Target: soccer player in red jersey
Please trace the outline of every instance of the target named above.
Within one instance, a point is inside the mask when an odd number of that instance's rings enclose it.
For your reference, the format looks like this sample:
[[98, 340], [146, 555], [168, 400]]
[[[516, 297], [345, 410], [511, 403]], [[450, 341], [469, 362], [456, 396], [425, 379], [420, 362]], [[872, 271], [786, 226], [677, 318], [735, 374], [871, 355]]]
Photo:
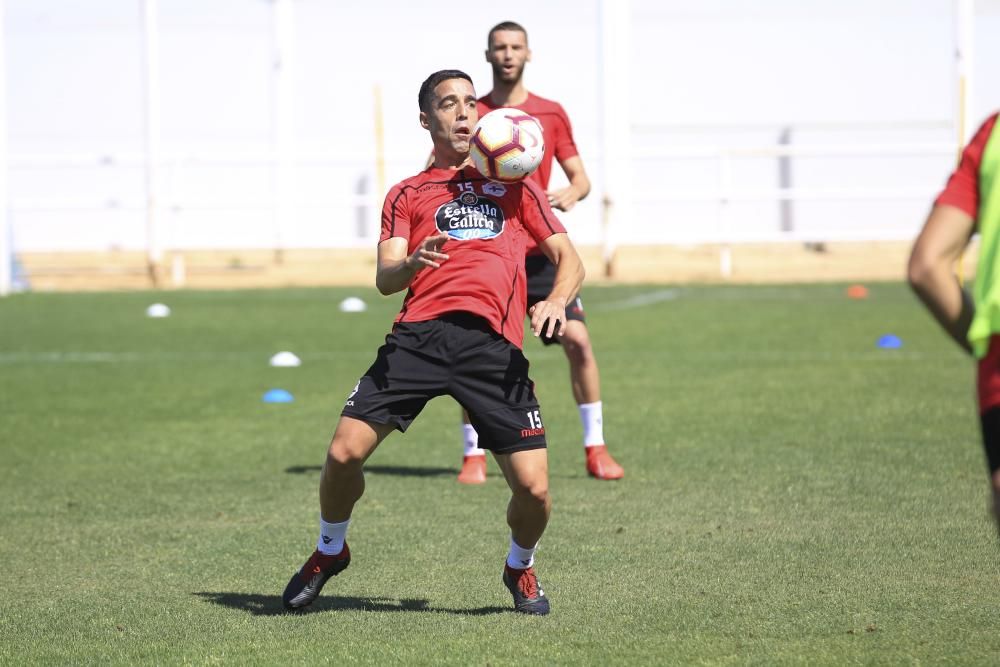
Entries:
[[[486, 180], [468, 163], [469, 141], [478, 117], [475, 92], [469, 76], [454, 69], [434, 73], [420, 86], [420, 124], [429, 131], [434, 145], [434, 162], [427, 170], [392, 187], [385, 200], [378, 248], [376, 286], [385, 295], [407, 290], [400, 312], [377, 357], [348, 396], [329, 448], [320, 481], [320, 534], [315, 552], [291, 579], [282, 597], [285, 607], [296, 610], [313, 603], [326, 581], [349, 566], [350, 554], [345, 537], [354, 505], [364, 493], [363, 463], [393, 430], [405, 431], [432, 397], [450, 394], [467, 410], [485, 448], [491, 450], [512, 492], [506, 514], [512, 539], [502, 579], [512, 594], [516, 611], [540, 615], [549, 613], [549, 604], [533, 568], [535, 548], [547, 524], [550, 510], [545, 432], [527, 361], [522, 352], [523, 321], [528, 310], [534, 335], [558, 335], [565, 326], [565, 307], [579, 289], [584, 271], [578, 255], [540, 187], [530, 182], [503, 185]], [[537, 243], [557, 267], [554, 286], [547, 296], [527, 310], [523, 260], [527, 243]]]
[[[997, 123], [998, 114], [993, 114], [980, 128], [963, 152], [959, 165], [936, 200], [911, 252], [908, 271], [910, 284], [943, 329], [964, 349], [978, 359], [978, 397], [982, 437], [991, 481], [994, 517], [1000, 530], [1000, 280], [995, 272], [1000, 254], [1000, 127]], [[980, 234], [979, 258], [972, 297], [966, 292], [955, 275], [954, 267], [976, 232]]]
[[[493, 73], [493, 90], [479, 100], [479, 116], [501, 107], [517, 108], [537, 118], [542, 124], [546, 148], [542, 163], [530, 177], [543, 189], [548, 189], [554, 156], [570, 183], [564, 188], [547, 191], [547, 198], [553, 208], [567, 212], [590, 192], [590, 183], [574, 141], [568, 116], [560, 104], [530, 93], [523, 82], [524, 67], [531, 57], [526, 31], [521, 25], [509, 21], [493, 26], [488, 35], [488, 47], [485, 54]], [[624, 474], [623, 468], [612, 458], [605, 445], [599, 371], [586, 325], [582, 301], [576, 293], [566, 309], [567, 324], [563, 337], [542, 337], [546, 345], [561, 343], [569, 363], [572, 390], [582, 423], [587, 473], [593, 477], [604, 480], [621, 479]], [[525, 258], [529, 306], [543, 299], [551, 291], [556, 268], [536, 245], [530, 244]], [[464, 453], [462, 469], [457, 480], [463, 483], [477, 484], [486, 482], [486, 452], [479, 447], [477, 431], [465, 414], [463, 427]]]

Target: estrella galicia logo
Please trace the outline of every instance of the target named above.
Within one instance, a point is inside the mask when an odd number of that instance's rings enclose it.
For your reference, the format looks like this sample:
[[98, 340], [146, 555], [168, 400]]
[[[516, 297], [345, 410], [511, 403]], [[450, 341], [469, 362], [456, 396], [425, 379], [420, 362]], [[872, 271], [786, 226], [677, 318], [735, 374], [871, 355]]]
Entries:
[[439, 231], [448, 234], [450, 238], [461, 241], [468, 240], [496, 238], [504, 231], [505, 217], [502, 208], [494, 201], [488, 198], [479, 196], [472, 192], [463, 192], [459, 197], [439, 207], [435, 216], [436, 226]]

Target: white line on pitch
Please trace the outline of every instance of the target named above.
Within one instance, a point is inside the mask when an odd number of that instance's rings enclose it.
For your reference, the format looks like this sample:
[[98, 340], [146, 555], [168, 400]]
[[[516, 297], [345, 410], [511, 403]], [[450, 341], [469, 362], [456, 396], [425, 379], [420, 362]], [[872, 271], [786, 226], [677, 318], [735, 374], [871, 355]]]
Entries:
[[594, 310], [619, 310], [636, 308], [670, 300], [675, 300], [680, 294], [679, 290], [673, 289], [665, 289], [639, 294], [619, 301], [599, 303], [592, 308]]

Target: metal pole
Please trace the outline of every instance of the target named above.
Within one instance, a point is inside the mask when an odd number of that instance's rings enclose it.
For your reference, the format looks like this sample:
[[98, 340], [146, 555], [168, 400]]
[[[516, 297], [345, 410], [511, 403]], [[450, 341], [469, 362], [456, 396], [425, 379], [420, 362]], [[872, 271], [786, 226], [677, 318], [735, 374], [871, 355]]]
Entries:
[[[955, 65], [958, 85], [957, 98], [957, 141], [956, 162], [959, 162], [972, 132], [973, 123], [972, 112], [972, 88], [975, 7], [974, 0], [955, 0], [954, 15], [956, 34]], [[964, 254], [957, 260], [955, 269], [959, 283], [964, 286], [965, 282]]]
[[[779, 189], [784, 190], [789, 190], [793, 187], [791, 156], [783, 152], [778, 159], [778, 171]], [[789, 233], [794, 232], [794, 205], [791, 198], [782, 198], [779, 203], [780, 217], [780, 232]], [[793, 127], [789, 126], [784, 126], [779, 134], [778, 143], [781, 147], [789, 146], [792, 142]]]
[[272, 210], [274, 231], [274, 263], [282, 264], [284, 256], [284, 230], [288, 228], [294, 214], [293, 204], [294, 174], [293, 152], [295, 111], [294, 106], [294, 16], [292, 0], [272, 0], [273, 40], [272, 137], [272, 149], [274, 154], [273, 187], [275, 202]]
[[142, 0], [144, 87], [145, 157], [147, 268], [151, 283], [155, 287], [160, 284], [160, 273], [163, 255], [159, 225], [160, 192], [159, 187], [160, 135], [160, 104], [158, 68], [158, 21], [157, 0]]
[[383, 99], [381, 85], [377, 84], [373, 87], [375, 156], [376, 178], [376, 197], [379, 207], [387, 192], [386, 161]]
[[5, 74], [6, 70], [5, 55], [6, 40], [4, 30], [4, 2], [0, 0], [0, 297], [8, 295], [12, 291], [13, 277], [12, 246], [10, 242], [12, 234], [8, 201], [7, 180], [7, 166], [8, 162], [7, 143], [6, 90]]
[[969, 140], [974, 128], [973, 104], [974, 46], [974, 30], [975, 4], [974, 0], [955, 0], [954, 4], [956, 37], [955, 63], [958, 87], [957, 112], [957, 121], [959, 156]]
[[720, 156], [720, 194], [719, 207], [720, 267], [720, 276], [728, 281], [732, 276], [731, 219], [731, 202], [733, 182], [732, 163], [732, 156], [727, 152], [723, 152]]
[[617, 250], [617, 231], [622, 222], [631, 220], [632, 203], [631, 190], [631, 126], [627, 103], [631, 73], [629, 51], [631, 47], [631, 0], [601, 0], [599, 7], [601, 68], [602, 125], [604, 194], [602, 198], [603, 214], [603, 256], [606, 275], [612, 276], [614, 256]]

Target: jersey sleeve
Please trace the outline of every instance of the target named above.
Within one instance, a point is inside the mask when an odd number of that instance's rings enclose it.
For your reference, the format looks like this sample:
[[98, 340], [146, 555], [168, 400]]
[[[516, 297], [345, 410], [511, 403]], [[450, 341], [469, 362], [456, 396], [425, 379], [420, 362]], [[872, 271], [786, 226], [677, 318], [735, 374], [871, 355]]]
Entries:
[[556, 104], [556, 141], [552, 151], [557, 161], [562, 162], [579, 154], [578, 150], [573, 137], [572, 128], [569, 118], [567, 114], [561, 105]]
[[565, 228], [553, 212], [549, 204], [548, 199], [543, 190], [533, 181], [525, 179], [523, 183], [521, 206], [522, 223], [530, 236], [538, 243], [543, 241], [550, 236], [557, 233], [566, 233]]
[[963, 152], [958, 166], [949, 179], [944, 189], [935, 200], [935, 205], [949, 205], [958, 208], [974, 218], [978, 217], [979, 202], [978, 181], [979, 171], [984, 150], [998, 116], [994, 114], [981, 126]]
[[410, 222], [409, 203], [404, 190], [400, 185], [395, 185], [387, 195], [383, 207], [379, 243], [393, 237], [410, 238]]

